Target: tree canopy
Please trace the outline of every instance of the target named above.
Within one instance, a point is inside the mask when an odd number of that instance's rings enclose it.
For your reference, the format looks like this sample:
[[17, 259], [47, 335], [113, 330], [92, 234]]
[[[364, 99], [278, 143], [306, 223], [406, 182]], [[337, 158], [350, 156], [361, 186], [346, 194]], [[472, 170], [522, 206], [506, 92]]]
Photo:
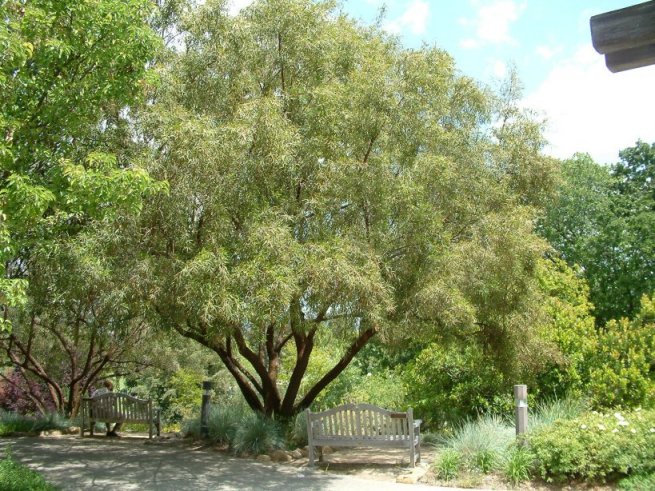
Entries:
[[[546, 245], [532, 233], [533, 207], [547, 196], [553, 181], [551, 160], [542, 156], [540, 124], [516, 106], [520, 91], [514, 79], [496, 93], [459, 74], [451, 56], [433, 46], [410, 51], [377, 28], [361, 26], [335, 9], [333, 3], [301, 0], [269, 0], [256, 2], [236, 16], [228, 15], [224, 2], [207, 1], [176, 26], [183, 40], [160, 70], [162, 82], [153, 97], [155, 103], [141, 116], [148, 150], [152, 151], [151, 175], [169, 182], [170, 193], [150, 199], [124, 250], [131, 251], [153, 319], [213, 350], [233, 376], [252, 409], [287, 417], [308, 406], [374, 335], [386, 339], [451, 333], [479, 338], [488, 351], [508, 358], [525, 347], [531, 324], [540, 314], [534, 269]], [[324, 329], [345, 340], [343, 355], [310, 387], [300, 386], [319, 334]], [[286, 351], [296, 356], [287, 376], [280, 378], [281, 358]]]
[[147, 64], [154, 56], [160, 41], [147, 22], [154, 6], [147, 0], [39, 0], [31, 1], [7, 0], [0, 4], [0, 301], [4, 307], [6, 321], [7, 307], [25, 301], [24, 291], [29, 274], [27, 263], [32, 248], [60, 232], [73, 233], [91, 220], [99, 219], [120, 207], [131, 208], [138, 207], [142, 195], [152, 183], [131, 159], [121, 159], [115, 152], [119, 147], [109, 143], [121, 137], [128, 124], [127, 107], [143, 98]]
[[547, 207], [547, 213], [539, 228], [541, 232], [568, 263], [581, 265], [590, 287], [590, 295], [598, 325], [604, 325], [608, 320], [634, 316], [639, 311], [641, 298], [644, 294], [648, 295], [655, 290], [655, 196], [652, 177], [655, 167], [655, 146], [638, 141], [637, 144], [620, 152], [620, 162], [610, 168], [597, 164], [587, 155], [577, 155], [561, 164], [562, 182], [556, 201]]

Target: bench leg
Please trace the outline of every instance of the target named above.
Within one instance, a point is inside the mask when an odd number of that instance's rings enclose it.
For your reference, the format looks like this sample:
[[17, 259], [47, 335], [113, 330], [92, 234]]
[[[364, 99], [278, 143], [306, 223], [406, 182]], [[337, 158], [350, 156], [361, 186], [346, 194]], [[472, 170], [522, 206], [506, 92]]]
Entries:
[[308, 463], [311, 468], [315, 465], [315, 448], [313, 445], [309, 445], [308, 448], [308, 457], [309, 461]]

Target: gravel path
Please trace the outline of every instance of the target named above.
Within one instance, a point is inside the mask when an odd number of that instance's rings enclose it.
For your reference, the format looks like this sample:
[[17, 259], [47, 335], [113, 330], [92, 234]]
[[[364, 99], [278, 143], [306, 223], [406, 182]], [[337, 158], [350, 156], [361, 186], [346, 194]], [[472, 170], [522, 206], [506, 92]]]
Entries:
[[156, 443], [146, 444], [146, 440], [134, 438], [109, 439], [102, 437], [80, 439], [76, 437], [34, 437], [0, 438], [0, 453], [9, 445], [15, 459], [42, 473], [47, 480], [65, 490], [99, 489], [108, 490], [241, 490], [278, 490], [293, 491], [322, 490], [393, 491], [436, 491], [441, 488], [417, 484], [412, 485], [364, 479], [350, 476], [336, 475], [319, 470], [240, 459], [209, 449], [192, 447], [185, 443], [164, 440]]

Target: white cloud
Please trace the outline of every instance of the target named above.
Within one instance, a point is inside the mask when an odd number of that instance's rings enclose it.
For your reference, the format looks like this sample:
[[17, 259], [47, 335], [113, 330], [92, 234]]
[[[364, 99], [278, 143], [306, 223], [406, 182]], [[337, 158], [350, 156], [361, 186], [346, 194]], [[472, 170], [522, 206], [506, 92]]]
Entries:
[[618, 161], [618, 151], [633, 145], [638, 138], [648, 142], [655, 142], [655, 126], [652, 122], [652, 116], [655, 112], [655, 100], [652, 96], [652, 89], [655, 85], [655, 66], [651, 66], [614, 74], [605, 67], [604, 58], [595, 52], [590, 43], [579, 48], [573, 56], [557, 64], [538, 88], [524, 99], [525, 106], [542, 111], [548, 119], [546, 136], [550, 142], [548, 153], [559, 158], [569, 158], [576, 152], [588, 152], [597, 162], [610, 163]]
[[[510, 35], [510, 25], [519, 19], [526, 7], [524, 2], [519, 3], [513, 0], [495, 0], [491, 2], [482, 2], [479, 0], [472, 0], [472, 6], [477, 9], [476, 16], [472, 19], [464, 18], [459, 20], [460, 24], [466, 27], [470, 27], [474, 28], [478, 46], [485, 43], [498, 44], [510, 44], [516, 42]], [[464, 41], [460, 45], [465, 48]], [[473, 44], [469, 42], [468, 44], [471, 48]]]
[[459, 44], [461, 48], [467, 49], [471, 49], [479, 47], [480, 43], [475, 39], [469, 38], [467, 38], [462, 40]]
[[549, 60], [562, 51], [562, 46], [553, 46], [541, 45], [536, 48], [536, 53], [540, 56], [546, 60]]
[[409, 29], [412, 34], [419, 35], [424, 33], [426, 29], [429, 16], [429, 5], [426, 1], [420, 0], [414, 0], [408, 7], [403, 14], [395, 19], [391, 20], [384, 24], [384, 29], [393, 33], [398, 34], [402, 33], [405, 29]]
[[493, 60], [492, 65], [492, 72], [496, 78], [504, 78], [507, 73], [507, 64], [504, 62], [500, 60]]
[[230, 0], [227, 5], [228, 5], [228, 13], [233, 16], [235, 16], [244, 8], [250, 5], [255, 0]]

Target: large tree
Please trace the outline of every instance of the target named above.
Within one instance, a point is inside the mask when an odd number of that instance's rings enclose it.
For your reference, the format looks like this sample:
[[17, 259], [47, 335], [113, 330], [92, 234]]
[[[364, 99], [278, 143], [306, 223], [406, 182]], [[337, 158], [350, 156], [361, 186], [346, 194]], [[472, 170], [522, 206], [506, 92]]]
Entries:
[[[147, 145], [153, 152], [152, 174], [169, 182], [170, 194], [153, 197], [124, 250], [131, 253], [153, 319], [213, 350], [233, 376], [251, 408], [266, 414], [287, 417], [308, 406], [374, 336], [393, 337], [431, 336], [448, 331], [479, 338], [490, 352], [511, 357], [527, 345], [522, 343], [539, 315], [533, 269], [545, 246], [532, 232], [533, 205], [540, 202], [552, 181], [551, 162], [539, 154], [543, 142], [538, 123], [516, 108], [517, 87], [513, 80], [497, 95], [458, 73], [451, 57], [438, 48], [406, 49], [376, 28], [361, 27], [334, 9], [332, 3], [297, 0], [258, 1], [236, 16], [228, 15], [224, 2], [208, 1], [177, 27], [183, 41], [162, 69], [162, 86], [153, 96], [156, 103], [143, 118]], [[300, 386], [321, 329], [345, 340], [342, 355], [312, 386]], [[288, 350], [296, 357], [289, 374], [280, 375], [282, 354]]]
[[148, 24], [154, 5], [148, 0], [5, 0], [0, 3], [0, 304], [4, 309], [3, 323], [7, 321], [9, 309], [25, 301], [25, 290], [29, 275], [27, 267], [31, 253], [37, 246], [61, 233], [74, 234], [91, 221], [102, 218], [118, 204], [137, 208], [142, 192], [152, 184], [132, 158], [115, 145], [118, 140], [124, 140], [129, 121], [127, 108], [143, 98], [147, 64], [156, 54], [160, 41]]

